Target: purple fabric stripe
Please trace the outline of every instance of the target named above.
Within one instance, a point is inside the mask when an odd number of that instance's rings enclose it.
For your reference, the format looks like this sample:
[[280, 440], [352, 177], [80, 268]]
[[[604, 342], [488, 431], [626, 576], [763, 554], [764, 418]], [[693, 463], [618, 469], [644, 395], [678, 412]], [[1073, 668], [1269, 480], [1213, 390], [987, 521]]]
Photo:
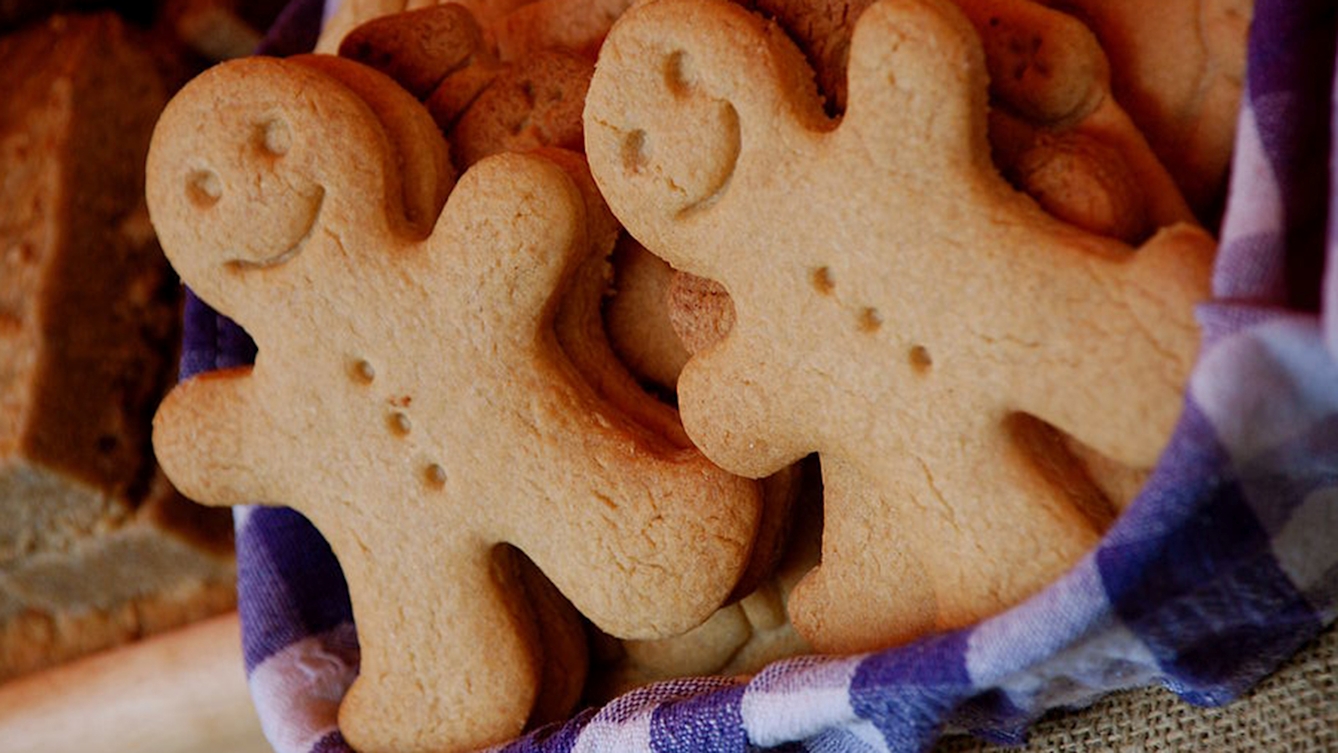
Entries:
[[653, 749], [659, 753], [673, 753], [677, 751], [699, 751], [703, 753], [724, 753], [728, 751], [745, 751], [748, 743], [743, 727], [741, 712], [741, 701], [746, 687], [732, 682], [722, 681], [723, 689], [703, 694], [699, 687], [694, 693], [674, 702], [666, 703], [656, 709], [651, 720], [650, 735]]
[[965, 662], [968, 646], [969, 630], [957, 630], [949, 633], [934, 635], [898, 649], [871, 655], [861, 663], [851, 681], [850, 692], [851, 707], [860, 718], [867, 720], [876, 727], [893, 750], [920, 750], [931, 743], [952, 711], [975, 692]]
[[311, 753], [352, 753], [352, 749], [347, 744], [342, 737], [341, 733], [336, 731], [320, 739], [311, 749]]
[[246, 333], [228, 319], [218, 314], [197, 298], [191, 291], [187, 290], [184, 313], [183, 339], [179, 378], [184, 380], [204, 372], [249, 364], [254, 361], [255, 347]]
[[1191, 402], [1185, 412], [1165, 462], [1159, 468], [1144, 495], [1154, 495], [1155, 516], [1140, 515], [1137, 507], [1130, 509], [1111, 531], [1097, 553], [1098, 566], [1113, 606], [1120, 618], [1153, 652], [1174, 690], [1191, 702], [1216, 705], [1232, 700], [1320, 630], [1319, 618], [1274, 561], [1270, 538], [1244, 499], [1227, 459], [1212, 438], [1212, 428]]
[[319, 36], [324, 5], [323, 0], [290, 0], [276, 18], [264, 39], [257, 49], [257, 54], [280, 56], [287, 56], [311, 51], [315, 46]]
[[1260, 134], [1281, 186], [1286, 238], [1286, 264], [1287, 304], [1299, 310], [1318, 311], [1327, 215], [1326, 192], [1330, 183], [1328, 160], [1317, 157], [1329, 154], [1330, 97], [1334, 71], [1335, 49], [1334, 31], [1338, 7], [1332, 0], [1259, 0], [1255, 6], [1249, 49], [1246, 92], [1260, 124]]
[[301, 639], [353, 621], [347, 587], [338, 563], [325, 540], [305, 518], [291, 509], [257, 507], [237, 537], [239, 580], [245, 586], [240, 590], [238, 608], [243, 627], [243, 652], [247, 674], [268, 657]]
[[1022, 745], [1027, 741], [1027, 730], [1039, 714], [1034, 710], [1021, 708], [1014, 704], [1005, 692], [996, 689], [981, 693], [969, 699], [953, 713], [952, 720], [954, 724], [963, 728], [978, 738], [1000, 745]]
[[1205, 303], [1196, 307], [1196, 318], [1201, 330], [1201, 349], [1205, 351], [1221, 338], [1279, 317], [1293, 314], [1285, 308], [1232, 303]]
[[494, 753], [571, 753], [581, 732], [589, 723], [596, 713], [596, 709], [588, 708], [575, 715], [570, 720], [550, 724], [536, 730], [498, 750]]

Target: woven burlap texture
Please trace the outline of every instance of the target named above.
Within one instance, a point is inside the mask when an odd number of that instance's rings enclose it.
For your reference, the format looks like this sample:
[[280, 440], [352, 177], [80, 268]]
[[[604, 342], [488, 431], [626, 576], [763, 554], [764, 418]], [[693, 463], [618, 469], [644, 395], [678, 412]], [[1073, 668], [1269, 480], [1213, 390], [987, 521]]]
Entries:
[[1098, 751], [1275, 751], [1303, 752], [1338, 751], [1338, 631], [1332, 627], [1239, 701], [1220, 708], [1196, 708], [1159, 687], [1114, 694], [1081, 711], [1056, 712], [1034, 725], [1026, 748], [999, 747], [960, 735], [942, 739], [933, 753], [973, 753], [1017, 751], [1077, 752]]

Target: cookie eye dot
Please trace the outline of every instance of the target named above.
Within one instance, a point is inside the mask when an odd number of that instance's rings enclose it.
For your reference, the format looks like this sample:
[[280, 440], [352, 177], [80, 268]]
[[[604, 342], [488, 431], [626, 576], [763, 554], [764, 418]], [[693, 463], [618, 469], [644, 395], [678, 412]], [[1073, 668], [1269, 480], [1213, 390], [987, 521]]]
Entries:
[[933, 363], [932, 358], [927, 348], [922, 345], [914, 345], [909, 352], [909, 360], [912, 368], [919, 372], [926, 372], [931, 368]]
[[292, 138], [291, 131], [285, 120], [274, 118], [259, 125], [257, 135], [257, 143], [261, 150], [273, 156], [282, 156], [289, 152], [292, 145]]
[[214, 171], [207, 169], [199, 169], [191, 172], [186, 181], [186, 192], [189, 199], [196, 207], [203, 209], [211, 207], [219, 201], [223, 192], [222, 181]]
[[639, 174], [648, 163], [648, 150], [646, 132], [641, 129], [636, 129], [627, 135], [623, 144], [622, 155], [625, 172], [629, 174]]
[[360, 359], [355, 362], [352, 366], [352, 376], [357, 380], [365, 384], [370, 383], [375, 379], [376, 375], [375, 368], [368, 360]]
[[876, 333], [882, 327], [882, 318], [877, 309], [870, 307], [865, 307], [861, 312], [859, 316], [858, 327], [861, 332], [868, 334]]
[[431, 486], [438, 487], [444, 486], [447, 480], [447, 474], [445, 468], [439, 464], [434, 463], [427, 466], [424, 473], [425, 479]]
[[401, 435], [405, 435], [409, 434], [412, 428], [412, 423], [407, 414], [400, 412], [395, 412], [390, 416], [389, 421], [391, 430], [397, 434]]
[[833, 293], [835, 289], [835, 282], [830, 268], [823, 266], [812, 271], [811, 278], [811, 282], [814, 289], [819, 293], [825, 295], [829, 295]]
[[684, 51], [678, 50], [669, 55], [665, 61], [664, 74], [666, 85], [670, 92], [677, 96], [683, 96], [689, 93], [695, 84], [695, 74], [693, 70], [691, 57]]

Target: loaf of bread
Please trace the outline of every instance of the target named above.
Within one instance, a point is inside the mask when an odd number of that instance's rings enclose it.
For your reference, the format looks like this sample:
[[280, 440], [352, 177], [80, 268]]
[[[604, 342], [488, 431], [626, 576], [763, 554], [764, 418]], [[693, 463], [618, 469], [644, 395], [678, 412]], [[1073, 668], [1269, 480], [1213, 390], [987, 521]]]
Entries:
[[228, 608], [234, 600], [230, 518], [185, 502], [158, 474], [149, 442], [150, 415], [174, 377], [180, 313], [179, 287], [159, 249], [145, 210], [143, 168], [151, 129], [168, 95], [158, 63], [116, 15], [59, 16], [0, 38], [0, 202], [0, 511], [0, 679]]

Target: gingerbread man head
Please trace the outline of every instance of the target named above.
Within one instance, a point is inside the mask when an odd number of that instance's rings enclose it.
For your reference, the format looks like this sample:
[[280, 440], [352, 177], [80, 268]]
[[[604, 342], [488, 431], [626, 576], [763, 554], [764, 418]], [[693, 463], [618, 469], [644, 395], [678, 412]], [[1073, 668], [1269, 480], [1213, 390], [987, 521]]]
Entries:
[[252, 59], [219, 66], [180, 92], [156, 132], [148, 179], [151, 212], [171, 260], [206, 301], [244, 326], [259, 345], [255, 367], [203, 375], [176, 387], [155, 419], [155, 447], [166, 472], [187, 495], [210, 504], [287, 503], [307, 515], [330, 541], [347, 577], [363, 650], [361, 674], [340, 707], [341, 730], [359, 750], [430, 751], [471, 749], [518, 733], [536, 697], [541, 657], [533, 615], [503, 544], [521, 549], [579, 609], [609, 633], [647, 638], [681, 631], [703, 620], [726, 598], [747, 561], [759, 510], [756, 485], [721, 471], [695, 452], [649, 430], [598, 396], [561, 350], [552, 326], [558, 299], [586, 256], [609, 251], [591, 242], [589, 228], [607, 226], [601, 203], [566, 169], [538, 156], [500, 155], [465, 173], [436, 217], [434, 203], [448, 181], [409, 176], [410, 164], [446, 151], [422, 106], [358, 64], [316, 57], [284, 61]]
[[648, 248], [682, 270], [720, 281], [732, 296], [737, 319], [727, 338], [690, 360], [679, 381], [680, 406], [689, 435], [721, 466], [749, 476], [761, 476], [816, 449], [822, 456], [826, 505], [822, 563], [790, 599], [794, 623], [819, 649], [864, 650], [975, 621], [1039, 590], [1089, 548], [1099, 534], [1094, 520], [1056, 480], [1071, 479], [1066, 460], [1048, 451], [1061, 431], [1115, 460], [1145, 467], [1154, 463], [1178, 416], [1185, 380], [1198, 348], [1192, 305], [1207, 296], [1212, 239], [1192, 227], [1169, 228], [1138, 249], [1079, 231], [1050, 217], [998, 177], [986, 138], [987, 75], [979, 38], [962, 13], [947, 0], [882, 0], [861, 15], [850, 49], [847, 111], [839, 123], [823, 116], [803, 59], [777, 29], [739, 6], [717, 0], [653, 0], [625, 14], [606, 42], [586, 103], [586, 137], [591, 168], [616, 217]]

